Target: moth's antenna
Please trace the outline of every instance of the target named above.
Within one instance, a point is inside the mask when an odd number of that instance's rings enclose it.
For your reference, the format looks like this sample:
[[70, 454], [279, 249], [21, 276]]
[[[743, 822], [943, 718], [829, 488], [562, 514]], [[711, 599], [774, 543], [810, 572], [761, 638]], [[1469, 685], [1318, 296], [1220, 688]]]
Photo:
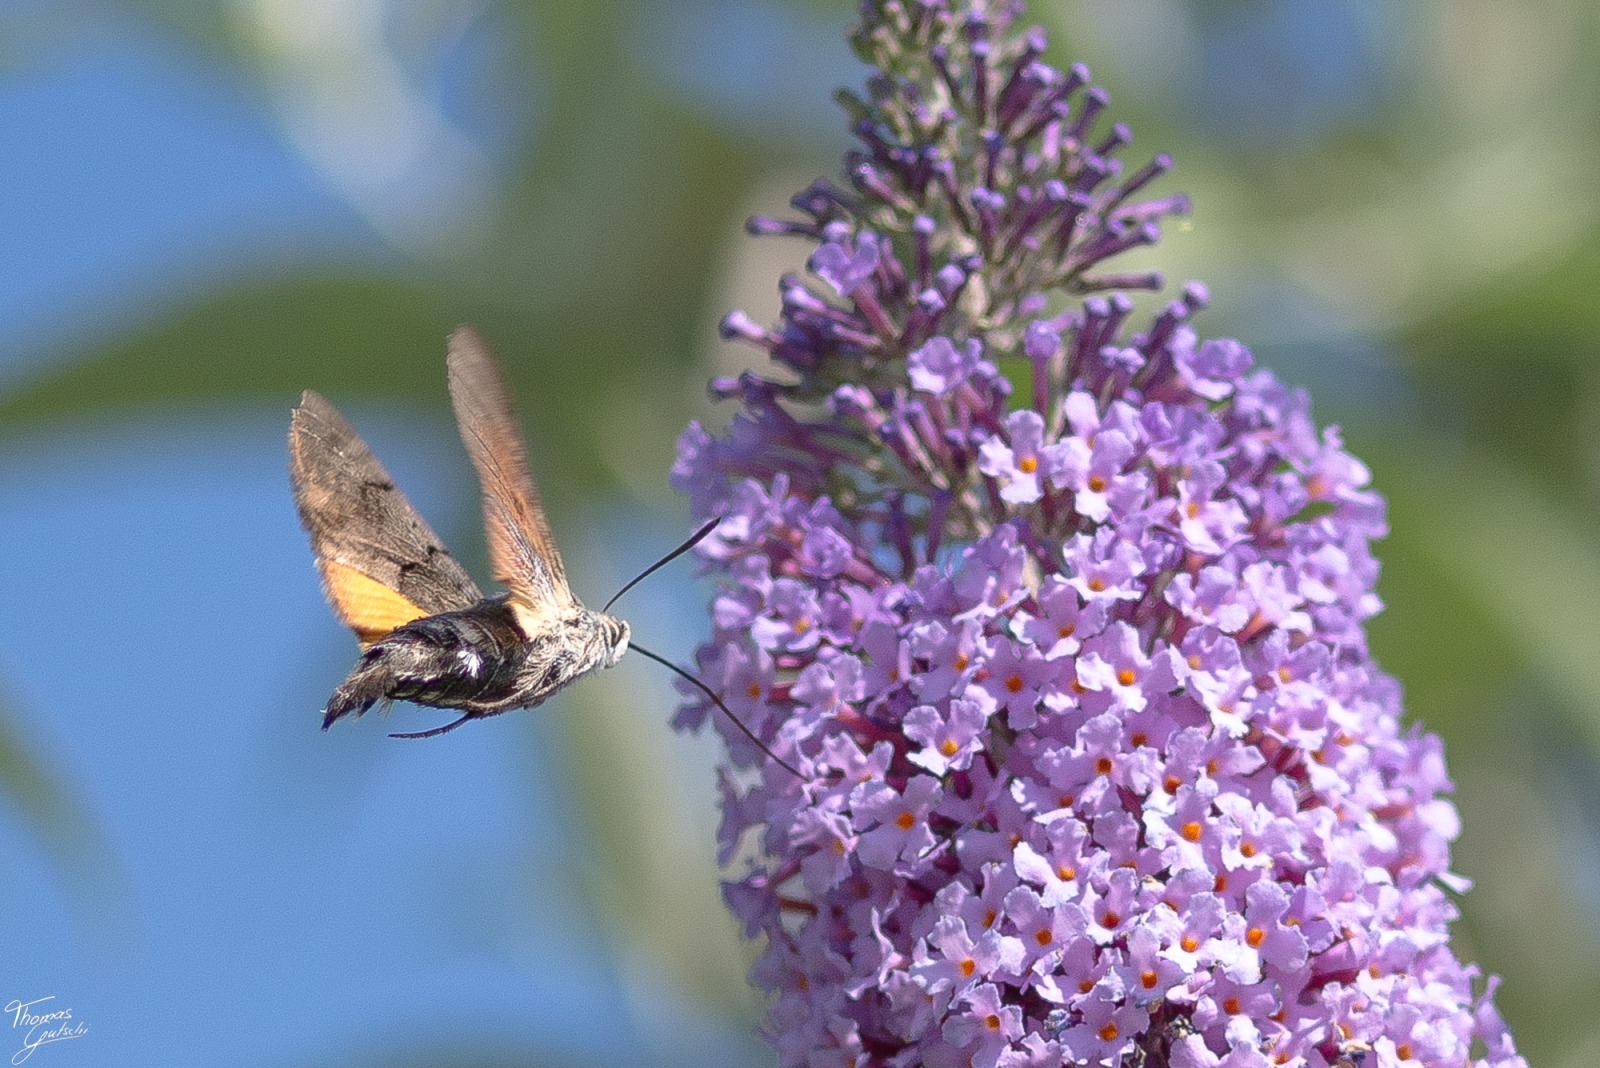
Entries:
[[460, 726], [473, 717], [473, 713], [469, 713], [443, 726], [425, 731], [415, 732], [392, 733], [388, 736], [392, 738], [414, 739], [429, 738], [444, 734]]
[[661, 558], [623, 586], [603, 607], [602, 612], [606, 612], [626, 592], [653, 572], [691, 549], [712, 532], [721, 520], [720, 516], [709, 521], [685, 542]]
[[[719, 696], [695, 676], [671, 661], [630, 640], [629, 645], [632, 649], [667, 668], [696, 687], [710, 699], [746, 737], [775, 763], [797, 778], [805, 778], [798, 770], [778, 755], [763, 742], [733, 713]], [[711, 533], [721, 521], [720, 515], [707, 522], [683, 543], [651, 565], [621, 588], [603, 607], [602, 612], [606, 612], [628, 590], [658, 569], [691, 549]]]
[[[636, 643], [629, 642], [632, 649], [666, 667], [691, 683], [707, 696], [734, 724], [748, 739], [777, 764], [797, 778], [804, 779], [803, 775], [795, 768], [776, 754], [751, 731], [727, 706], [719, 696], [695, 676], [667, 659], [640, 646]], [[709, 525], [696, 535], [696, 540], [710, 530]], [[693, 544], [692, 540], [678, 552], [683, 551]]]

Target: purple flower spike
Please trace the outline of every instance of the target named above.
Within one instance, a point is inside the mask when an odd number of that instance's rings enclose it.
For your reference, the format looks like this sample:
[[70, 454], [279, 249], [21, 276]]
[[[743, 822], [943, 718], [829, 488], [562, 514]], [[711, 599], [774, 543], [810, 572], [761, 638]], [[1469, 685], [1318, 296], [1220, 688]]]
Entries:
[[[777, 370], [716, 384], [740, 408], [721, 438], [690, 426], [672, 475], [697, 517], [724, 516], [697, 551], [720, 582], [697, 663], [708, 686], [802, 776], [775, 765], [697, 697], [677, 715], [684, 730], [710, 723], [726, 737], [720, 857], [751, 856], [725, 889], [729, 907], [766, 949], [751, 978], [773, 996], [767, 1029], [782, 1065], [928, 1068], [1525, 1068], [1483, 982], [1450, 951], [1449, 843], [1459, 830], [1437, 738], [1400, 725], [1399, 687], [1368, 656], [1363, 625], [1378, 609], [1371, 541], [1385, 534], [1383, 504], [1334, 431], [1316, 428], [1304, 394], [1284, 387], [1236, 341], [1200, 340], [1191, 321], [1207, 300], [1195, 283], [1139, 325], [1125, 289], [1155, 287], [1155, 276], [1103, 270], [1107, 258], [1153, 238], [1184, 197], [1138, 198], [1171, 164], [1122, 165], [1128, 131], [1100, 123], [1108, 102], [1080, 67], [1063, 74], [1043, 65], [1044, 34], [1011, 32], [1016, 2], [866, 0], [855, 50], [878, 68], [865, 98], [843, 97], [860, 145], [845, 162], [846, 185], [816, 184], [792, 201], [801, 218], [757, 221], [752, 232], [813, 240], [812, 279], [782, 279], [783, 317], [769, 328], [733, 314], [722, 332], [768, 353]], [[1025, 368], [1016, 393], [997, 367]]]

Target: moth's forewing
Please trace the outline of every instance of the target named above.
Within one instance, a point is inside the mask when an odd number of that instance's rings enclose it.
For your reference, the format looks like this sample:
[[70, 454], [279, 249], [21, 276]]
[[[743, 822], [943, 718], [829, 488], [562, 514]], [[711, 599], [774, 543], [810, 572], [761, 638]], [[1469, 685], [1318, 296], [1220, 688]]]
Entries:
[[529, 470], [523, 438], [508, 403], [503, 379], [483, 340], [470, 328], [462, 326], [451, 335], [448, 352], [448, 385], [461, 434], [482, 485], [485, 529], [493, 575], [526, 608], [539, 615], [553, 608], [575, 606], [558, 550], [551, 535]]
[[327, 598], [342, 622], [352, 629], [364, 648], [399, 626], [421, 617], [466, 608], [483, 599], [476, 585], [399, 490], [376, 457], [331, 404], [313, 391], [307, 391], [292, 416], [289, 439], [291, 481], [302, 523], [308, 532]]

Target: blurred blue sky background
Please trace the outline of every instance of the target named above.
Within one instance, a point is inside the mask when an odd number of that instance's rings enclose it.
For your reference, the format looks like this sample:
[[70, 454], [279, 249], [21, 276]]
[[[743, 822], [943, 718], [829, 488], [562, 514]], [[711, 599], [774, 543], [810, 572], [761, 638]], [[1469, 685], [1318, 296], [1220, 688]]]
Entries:
[[[804, 251], [742, 238], [741, 221], [837, 166], [847, 140], [830, 89], [861, 77], [843, 42], [849, 0], [615, 0], [579, 5], [453, 0], [231, 0], [220, 3], [0, 1], [0, 814], [0, 1001], [54, 997], [89, 1033], [38, 1051], [31, 1065], [709, 1065], [766, 1063], [740, 945], [714, 889], [711, 742], [670, 736], [673, 687], [655, 667], [630, 661], [532, 713], [500, 717], [427, 744], [390, 741], [376, 718], [318, 732], [316, 712], [356, 652], [323, 605], [287, 490], [283, 434], [299, 390], [316, 387], [342, 408], [445, 537], [482, 576], [474, 487], [444, 404], [443, 338], [459, 320], [480, 325], [507, 362], [553, 522], [581, 596], [600, 599], [683, 535], [683, 509], [664, 483], [673, 438], [689, 417], [712, 418], [702, 383], [748, 357], [715, 344], [714, 323], [731, 306], [771, 319], [776, 280]], [[1355, 0], [1075, 0], [1029, 5], [1062, 63], [1086, 59], [1144, 154], [1170, 150], [1197, 212], [1143, 260], [1213, 290], [1202, 331], [1239, 336], [1286, 379], [1310, 386], [1322, 421], [1339, 421], [1393, 503], [1375, 647], [1407, 686], [1409, 710], [1446, 737], [1467, 825], [1456, 865], [1480, 884], [1465, 900], [1461, 950], [1508, 978], [1500, 1000], [1533, 1064], [1580, 1067], [1600, 1059], [1595, 759], [1600, 733], [1600, 309], [1596, 308], [1597, 16], [1583, 0], [1363, 2]], [[646, 645], [682, 657], [696, 643], [704, 594], [681, 564], [629, 594], [625, 613]], [[398, 708], [395, 729], [434, 726], [432, 712]]]

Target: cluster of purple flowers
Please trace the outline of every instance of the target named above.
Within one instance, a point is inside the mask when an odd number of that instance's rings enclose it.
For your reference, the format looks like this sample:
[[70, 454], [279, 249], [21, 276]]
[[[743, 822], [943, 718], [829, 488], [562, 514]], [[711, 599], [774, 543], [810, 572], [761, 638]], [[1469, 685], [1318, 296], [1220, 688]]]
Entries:
[[713, 385], [740, 408], [721, 437], [690, 426], [673, 475], [699, 517], [726, 516], [700, 550], [722, 580], [698, 663], [703, 678], [800, 776], [774, 765], [705, 701], [688, 704], [678, 722], [691, 730], [713, 715], [731, 751], [722, 775], [721, 861], [749, 865], [726, 894], [748, 935], [767, 938], [753, 978], [775, 996], [767, 1027], [784, 1065], [1005, 1066], [1525, 1066], [1473, 970], [1451, 954], [1448, 843], [1458, 831], [1438, 739], [1400, 726], [1399, 688], [1369, 660], [1362, 623], [1378, 609], [1369, 542], [1384, 533], [1383, 505], [1334, 431], [1316, 432], [1304, 394], [1284, 387], [1236, 342], [1199, 340], [1189, 323], [1205, 296], [1193, 285], [1133, 333], [1131, 289], [1156, 289], [1159, 277], [1095, 273], [1107, 256], [1155, 239], [1157, 220], [1187, 207], [1181, 198], [1134, 202], [1164, 158], [1124, 178], [1115, 156], [1127, 132], [1092, 133], [1105, 100], [1080, 68], [1063, 75], [1041, 62], [1041, 34], [1006, 35], [1015, 8], [928, 0], [871, 0], [854, 43], [876, 70], [865, 99], [846, 97], [862, 147], [848, 159], [849, 188], [820, 183], [794, 199], [800, 221], [753, 220], [753, 230], [809, 238], [816, 285], [785, 277], [782, 322], [768, 330], [735, 313], [723, 331], [767, 350], [776, 369]]

